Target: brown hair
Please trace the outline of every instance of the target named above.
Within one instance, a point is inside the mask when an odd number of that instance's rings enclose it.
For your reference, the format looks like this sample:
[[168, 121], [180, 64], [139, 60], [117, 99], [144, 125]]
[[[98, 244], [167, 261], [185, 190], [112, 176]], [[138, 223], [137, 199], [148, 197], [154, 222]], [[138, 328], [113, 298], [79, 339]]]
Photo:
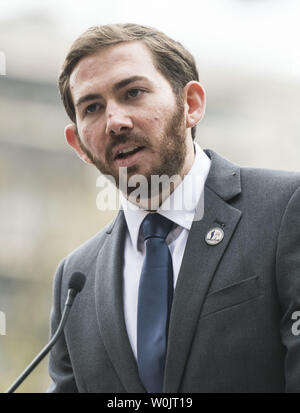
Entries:
[[[70, 50], [65, 59], [59, 79], [59, 88], [62, 100], [67, 113], [72, 121], [76, 124], [76, 115], [69, 84], [69, 80], [72, 72], [79, 61], [83, 58], [93, 54], [105, 46], [114, 45], [124, 42], [135, 41], [142, 41], [148, 48], [151, 51], [156, 69], [168, 80], [176, 97], [182, 94], [183, 89], [188, 82], [199, 78], [194, 58], [180, 43], [175, 41], [156, 29], [149, 27], [133, 24], [110, 24], [112, 25], [93, 26], [76, 39], [72, 45]], [[192, 137], [195, 138], [195, 133], [196, 125], [192, 129]]]

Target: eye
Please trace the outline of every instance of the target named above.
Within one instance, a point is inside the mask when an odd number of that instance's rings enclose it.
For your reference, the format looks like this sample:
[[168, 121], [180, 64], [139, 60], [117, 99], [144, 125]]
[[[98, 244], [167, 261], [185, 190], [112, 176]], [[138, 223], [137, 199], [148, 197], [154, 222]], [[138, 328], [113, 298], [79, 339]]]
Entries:
[[144, 92], [143, 90], [136, 88], [132, 89], [130, 89], [127, 93], [128, 98], [135, 98], [137, 97]]
[[99, 103], [94, 103], [89, 105], [88, 105], [85, 110], [85, 113], [95, 113], [100, 107]]

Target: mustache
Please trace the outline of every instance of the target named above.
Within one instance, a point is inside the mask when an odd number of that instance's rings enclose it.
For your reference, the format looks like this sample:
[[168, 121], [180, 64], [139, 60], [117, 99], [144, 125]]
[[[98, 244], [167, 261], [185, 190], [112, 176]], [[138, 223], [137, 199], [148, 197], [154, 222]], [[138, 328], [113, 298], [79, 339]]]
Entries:
[[150, 147], [151, 145], [149, 140], [146, 136], [134, 133], [124, 133], [120, 134], [111, 136], [111, 140], [110, 143], [107, 148], [106, 153], [106, 157], [107, 159], [111, 159], [114, 148], [120, 144], [127, 143], [129, 143], [140, 146], [145, 146]]

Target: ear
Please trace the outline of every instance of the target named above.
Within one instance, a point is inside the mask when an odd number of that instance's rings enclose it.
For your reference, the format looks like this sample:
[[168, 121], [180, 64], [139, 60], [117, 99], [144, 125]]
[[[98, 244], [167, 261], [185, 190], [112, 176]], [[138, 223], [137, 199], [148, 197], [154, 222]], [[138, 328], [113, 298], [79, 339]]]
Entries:
[[203, 87], [200, 83], [195, 81], [190, 81], [192, 82], [187, 83], [184, 89], [185, 95], [185, 102], [187, 110], [186, 115], [186, 127], [191, 128], [197, 124], [203, 117], [205, 112], [206, 99], [206, 95], [205, 91]]
[[90, 158], [88, 156], [83, 150], [80, 145], [79, 136], [78, 138], [76, 127], [74, 124], [70, 124], [66, 126], [64, 131], [65, 137], [68, 143], [75, 151], [80, 158], [85, 162], [89, 164], [93, 163], [92, 162]]

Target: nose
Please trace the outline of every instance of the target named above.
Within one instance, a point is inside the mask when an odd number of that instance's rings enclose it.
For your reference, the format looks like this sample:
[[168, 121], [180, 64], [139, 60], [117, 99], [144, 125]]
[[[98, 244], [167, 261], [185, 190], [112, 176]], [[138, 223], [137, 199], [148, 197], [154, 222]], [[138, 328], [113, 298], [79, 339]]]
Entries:
[[125, 108], [121, 107], [120, 105], [114, 104], [108, 104], [106, 110], [106, 135], [117, 135], [125, 132], [133, 128], [133, 124], [131, 118]]

